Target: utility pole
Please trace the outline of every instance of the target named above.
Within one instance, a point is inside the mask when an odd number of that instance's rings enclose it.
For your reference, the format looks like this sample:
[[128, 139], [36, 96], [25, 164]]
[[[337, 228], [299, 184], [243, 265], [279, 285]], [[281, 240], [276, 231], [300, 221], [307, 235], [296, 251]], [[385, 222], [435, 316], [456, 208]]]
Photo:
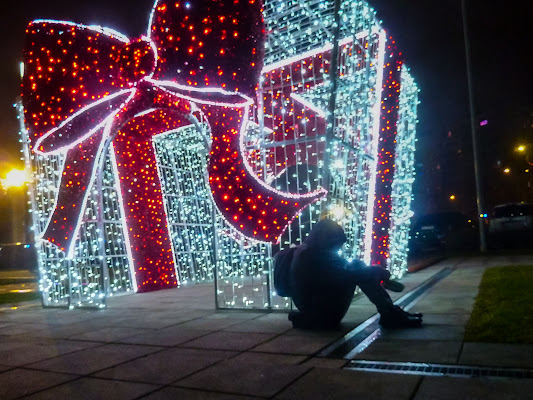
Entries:
[[474, 102], [472, 79], [470, 52], [470, 46], [467, 23], [466, 0], [461, 0], [462, 4], [462, 16], [466, 62], [467, 78], [469, 97], [470, 119], [473, 149], [474, 169], [476, 193], [480, 242], [480, 252], [486, 252], [487, 248], [486, 243], [484, 221], [483, 217], [484, 211], [484, 205], [479, 164], [478, 147], [478, 141], [476, 129]]

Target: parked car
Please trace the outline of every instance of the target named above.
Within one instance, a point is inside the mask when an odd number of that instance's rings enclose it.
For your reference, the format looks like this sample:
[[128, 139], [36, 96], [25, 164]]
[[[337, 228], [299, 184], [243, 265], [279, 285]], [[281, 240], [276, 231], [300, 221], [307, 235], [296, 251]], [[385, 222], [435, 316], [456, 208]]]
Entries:
[[12, 244], [8, 244], [0, 245], [0, 269], [16, 269], [31, 270], [35, 271], [38, 270], [36, 250], [34, 245], [22, 243], [14, 243]]
[[441, 212], [423, 216], [415, 220], [411, 229], [409, 249], [411, 253], [434, 252], [449, 250], [464, 250], [474, 248], [477, 243], [477, 230], [476, 221], [459, 212]]
[[506, 204], [498, 205], [493, 209], [489, 223], [489, 232], [495, 234], [508, 232], [527, 231], [533, 230], [533, 205], [526, 203], [508, 203]]

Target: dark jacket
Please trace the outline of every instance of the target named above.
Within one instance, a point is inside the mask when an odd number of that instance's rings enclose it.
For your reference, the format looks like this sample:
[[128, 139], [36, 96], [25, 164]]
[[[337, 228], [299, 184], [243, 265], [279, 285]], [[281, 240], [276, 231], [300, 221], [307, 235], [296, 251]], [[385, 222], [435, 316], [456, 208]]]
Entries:
[[325, 219], [316, 224], [304, 242], [296, 251], [291, 264], [290, 279], [290, 288], [293, 301], [300, 311], [312, 314], [318, 318], [335, 319], [342, 318], [352, 299], [356, 284], [353, 274], [346, 269], [348, 262], [337, 253], [346, 241], [346, 236], [341, 226], [329, 219]]

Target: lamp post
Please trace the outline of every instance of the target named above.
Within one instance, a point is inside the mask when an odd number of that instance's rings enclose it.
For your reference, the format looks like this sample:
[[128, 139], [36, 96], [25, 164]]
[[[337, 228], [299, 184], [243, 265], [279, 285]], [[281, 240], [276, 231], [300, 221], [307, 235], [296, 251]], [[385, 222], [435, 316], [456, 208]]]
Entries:
[[0, 178], [0, 183], [4, 193], [9, 200], [11, 211], [11, 232], [12, 242], [27, 242], [26, 219], [26, 202], [21, 200], [23, 197], [23, 192], [22, 190], [29, 181], [28, 174], [23, 170], [13, 169], [7, 173], [5, 178]]
[[462, 10], [462, 16], [464, 39], [465, 54], [469, 100], [471, 132], [473, 148], [474, 170], [476, 194], [479, 227], [480, 243], [480, 251], [484, 253], [487, 249], [484, 224], [484, 201], [482, 191], [481, 178], [479, 169], [478, 148], [478, 143], [475, 122], [475, 115], [473, 89], [471, 69], [470, 48], [470, 44], [468, 35], [468, 31], [466, 9], [466, 0], [461, 0]]

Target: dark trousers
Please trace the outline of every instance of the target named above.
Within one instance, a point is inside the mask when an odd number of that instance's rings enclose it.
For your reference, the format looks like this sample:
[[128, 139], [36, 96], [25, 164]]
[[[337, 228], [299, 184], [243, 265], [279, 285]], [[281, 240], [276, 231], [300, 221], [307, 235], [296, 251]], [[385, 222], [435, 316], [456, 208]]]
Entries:
[[393, 302], [386, 290], [382, 287], [381, 282], [390, 278], [390, 274], [386, 269], [379, 267], [367, 267], [361, 262], [348, 263], [341, 273], [342, 277], [337, 284], [333, 287], [328, 288], [327, 293], [315, 307], [304, 306], [307, 302], [301, 301], [296, 296], [292, 298], [295, 304], [301, 312], [299, 317], [305, 324], [326, 327], [333, 327], [337, 326], [345, 315], [351, 303], [357, 285], [376, 307], [379, 313], [385, 313], [391, 311], [394, 307]]
[[353, 281], [376, 307], [379, 313], [382, 313], [390, 311], [394, 308], [393, 302], [386, 290], [385, 290], [381, 284], [384, 281], [388, 280], [390, 278], [390, 274], [386, 269], [379, 267], [369, 267], [363, 266], [359, 263], [351, 263], [347, 265], [346, 269], [352, 273]]

